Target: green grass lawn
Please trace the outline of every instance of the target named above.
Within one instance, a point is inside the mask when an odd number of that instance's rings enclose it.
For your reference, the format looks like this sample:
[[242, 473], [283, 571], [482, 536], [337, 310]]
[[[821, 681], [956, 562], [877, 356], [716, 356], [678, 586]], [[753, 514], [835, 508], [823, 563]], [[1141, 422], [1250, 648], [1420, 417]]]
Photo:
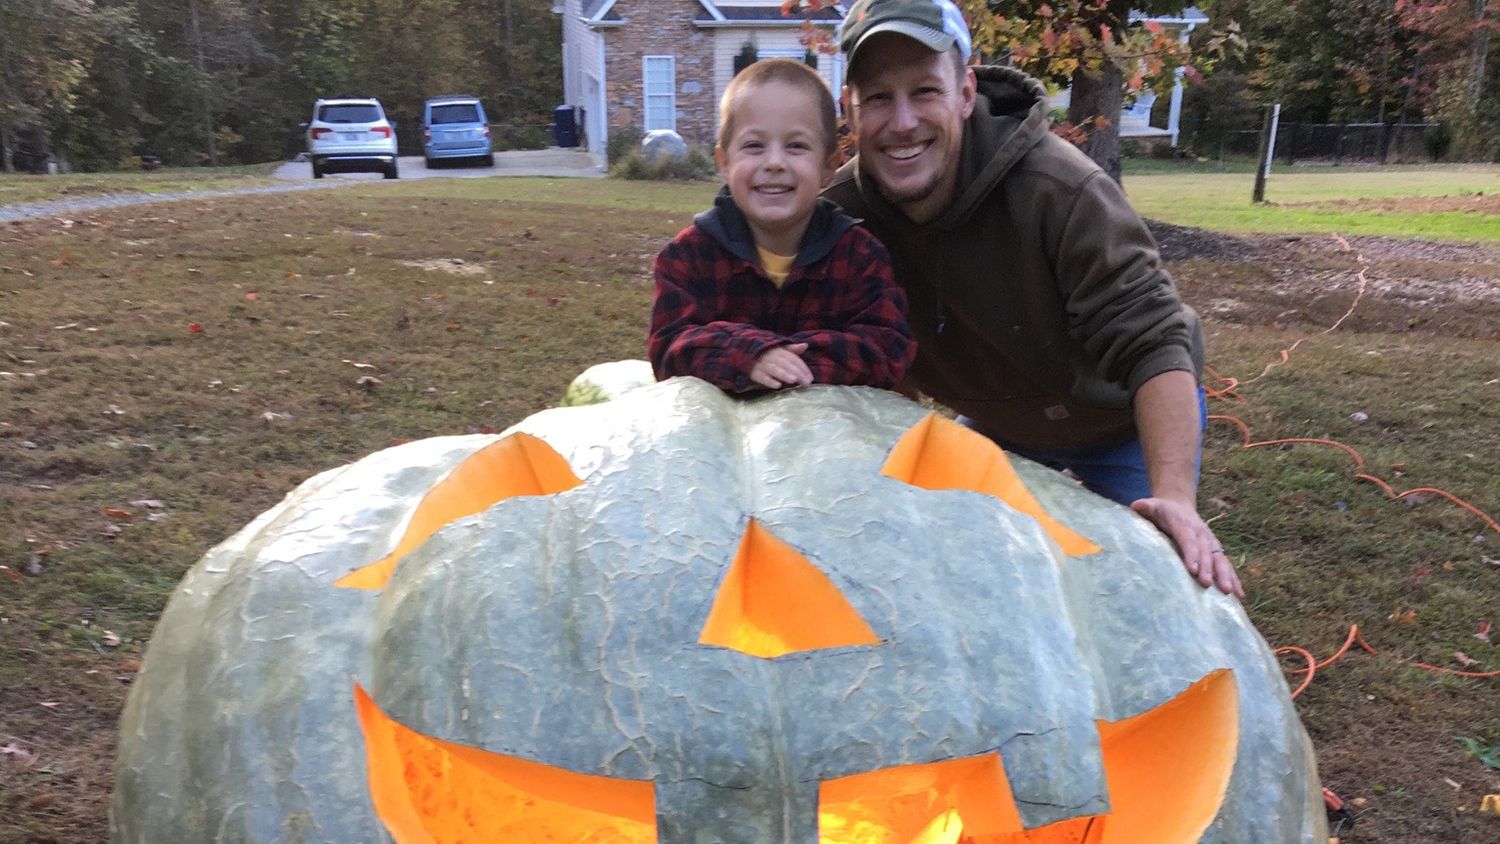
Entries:
[[[308, 477], [406, 439], [502, 429], [560, 400], [570, 379], [593, 362], [642, 356], [651, 289], [649, 267], [660, 247], [712, 198], [716, 185], [546, 179], [483, 179], [361, 184], [342, 189], [145, 206], [0, 226], [0, 566], [0, 739], [30, 756], [0, 756], [0, 844], [105, 840], [116, 718], [156, 619], [186, 568]], [[1488, 841], [1496, 820], [1476, 816], [1479, 797], [1500, 790], [1500, 774], [1465, 753], [1458, 736], [1500, 746], [1500, 683], [1419, 672], [1408, 659], [1455, 667], [1460, 650], [1482, 670], [1500, 670], [1500, 650], [1475, 638], [1482, 621], [1500, 621], [1500, 537], [1469, 514], [1435, 499], [1398, 504], [1354, 476], [1343, 454], [1311, 445], [1242, 449], [1232, 427], [1214, 422], [1207, 435], [1201, 503], [1247, 580], [1246, 611], [1272, 645], [1296, 644], [1328, 657], [1355, 623], [1381, 654], [1354, 654], [1321, 671], [1297, 707], [1314, 740], [1324, 780], [1348, 799], [1362, 799], [1358, 842]], [[1440, 485], [1493, 514], [1500, 512], [1500, 354], [1481, 326], [1497, 324], [1500, 302], [1433, 299], [1414, 307], [1391, 269], [1337, 333], [1320, 333], [1353, 301], [1353, 258], [1329, 253], [1305, 288], [1282, 285], [1310, 273], [1304, 264], [1190, 260], [1172, 266], [1187, 299], [1205, 314], [1211, 362], [1220, 373], [1248, 379], [1300, 339], [1293, 361], [1209, 408], [1244, 419], [1258, 437], [1333, 437], [1361, 451], [1371, 473], [1404, 487]], [[1416, 171], [1296, 174], [1304, 198], [1438, 190]], [[1136, 197], [1171, 187], [1222, 213], [1240, 176], [1164, 175], [1127, 178]], [[1455, 194], [1498, 171], [1426, 171]], [[1454, 239], [1490, 239], [1477, 215]], [[1192, 226], [1163, 198], [1154, 215]], [[1383, 212], [1389, 232], [1404, 230], [1406, 213]]]
[[1229, 232], [1264, 233], [1337, 233], [1347, 235], [1378, 235], [1454, 241], [1500, 242], [1500, 165], [1441, 165], [1413, 167], [1321, 166], [1275, 166], [1267, 183], [1265, 204], [1252, 204], [1254, 172], [1215, 172], [1211, 167], [1143, 167], [1146, 172], [1135, 174], [1127, 161], [1123, 180], [1128, 196], [1144, 216], [1175, 224]]
[[284, 162], [272, 162], [263, 164], [212, 168], [167, 168], [150, 172], [132, 171], [101, 173], [79, 173], [55, 175], [0, 174], [0, 206], [119, 194], [162, 193], [211, 190], [230, 187], [242, 187], [278, 183], [270, 175]]

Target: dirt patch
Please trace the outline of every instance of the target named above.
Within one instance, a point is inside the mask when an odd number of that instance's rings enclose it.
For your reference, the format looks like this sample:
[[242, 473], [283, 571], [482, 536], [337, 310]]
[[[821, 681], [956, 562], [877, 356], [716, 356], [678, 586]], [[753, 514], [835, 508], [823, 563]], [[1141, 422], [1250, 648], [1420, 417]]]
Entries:
[[1346, 211], [1363, 211], [1396, 215], [1452, 212], [1491, 215], [1500, 215], [1500, 194], [1485, 194], [1481, 192], [1465, 196], [1397, 197], [1333, 200], [1307, 204], [1340, 209]]
[[1361, 330], [1500, 340], [1500, 248], [1484, 245], [1451, 244], [1380, 237], [1355, 237], [1345, 242], [1331, 236], [1235, 236], [1151, 222], [1165, 260], [1185, 298], [1216, 318], [1239, 324], [1275, 326], [1332, 325], [1358, 301], [1348, 325]]
[[470, 263], [458, 258], [440, 258], [417, 261], [410, 261], [404, 260], [396, 262], [402, 265], [422, 269], [428, 271], [434, 271], [463, 276], [483, 276], [489, 273], [483, 265], [475, 263]]

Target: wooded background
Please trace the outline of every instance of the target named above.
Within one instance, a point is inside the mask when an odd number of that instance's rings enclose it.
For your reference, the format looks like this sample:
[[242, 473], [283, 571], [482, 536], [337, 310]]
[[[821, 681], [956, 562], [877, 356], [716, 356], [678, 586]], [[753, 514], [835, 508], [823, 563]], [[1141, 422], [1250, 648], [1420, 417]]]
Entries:
[[[0, 0], [0, 144], [5, 170], [48, 154], [84, 171], [136, 166], [138, 155], [155, 155], [172, 165], [250, 163], [283, 158], [302, 147], [298, 128], [318, 96], [353, 95], [380, 97], [394, 119], [413, 126], [423, 98], [442, 93], [472, 93], [485, 99], [493, 121], [516, 132], [498, 143], [545, 143], [542, 129], [561, 100], [561, 21], [544, 0]], [[1178, 66], [1188, 68], [1184, 143], [1188, 151], [1210, 151], [1225, 133], [1255, 127], [1263, 104], [1281, 103], [1283, 122], [1438, 122], [1424, 138], [1435, 158], [1500, 160], [1500, 104], [1493, 95], [1500, 67], [1486, 59], [1500, 24], [1500, 12], [1486, 0], [1203, 0], [1196, 4], [1212, 21], [1194, 32], [1189, 51], [1175, 47], [1176, 37], [1125, 23], [1131, 11], [1171, 15], [1190, 4], [1169, 0], [961, 0], [986, 57], [1010, 60], [1055, 84], [1074, 84], [1073, 110], [1066, 122], [1085, 127], [1075, 138], [1098, 160], [1117, 169], [1118, 143], [1109, 124], [1123, 97], [1146, 86], [1168, 86]], [[1091, 125], [1089, 112], [1106, 118]]]
[[391, 118], [415, 128], [423, 99], [447, 92], [481, 96], [494, 123], [532, 127], [538, 137], [561, 98], [560, 21], [546, 0], [0, 0], [0, 128], [7, 166], [16, 147], [40, 143], [79, 170], [136, 166], [135, 155], [150, 154], [174, 165], [248, 163], [279, 159], [303, 147], [298, 123], [308, 120], [317, 97], [370, 96], [381, 98]]

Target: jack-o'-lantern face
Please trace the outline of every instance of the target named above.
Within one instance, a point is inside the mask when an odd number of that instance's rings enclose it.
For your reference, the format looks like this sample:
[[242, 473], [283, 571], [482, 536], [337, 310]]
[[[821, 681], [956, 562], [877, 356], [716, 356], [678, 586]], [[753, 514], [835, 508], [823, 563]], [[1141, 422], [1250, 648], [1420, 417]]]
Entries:
[[[315, 757], [331, 779], [303, 784], [370, 805], [373, 814], [298, 802], [322, 830], [379, 825], [398, 841], [809, 842], [852, 844], [991, 842], [1198, 842], [1211, 827], [1233, 840], [1299, 840], [1319, 824], [1309, 807], [1316, 783], [1274, 663], [1231, 599], [1202, 592], [1186, 578], [1169, 547], [1134, 515], [1027, 464], [1013, 467], [989, 441], [885, 392], [817, 388], [741, 403], [691, 379], [677, 379], [598, 406], [539, 414], [498, 440], [426, 451], [358, 477], [332, 478], [251, 526], [278, 540], [232, 539], [233, 546], [295, 562], [299, 600], [322, 625], [275, 619], [288, 600], [246, 596], [236, 619], [262, 625], [232, 638], [296, 677], [321, 741], [257, 724], [256, 747], [281, 737], [292, 746], [261, 762], [283, 774]], [[160, 773], [126, 742], [116, 812], [129, 828], [170, 835], [197, 827], [140, 821]], [[312, 510], [360, 539], [325, 556], [300, 517]], [[251, 660], [211, 670], [209, 686], [233, 687]], [[151, 716], [128, 711], [126, 735], [152, 735]], [[199, 578], [233, 567], [211, 553]], [[284, 834], [287, 809], [257, 827]], [[190, 576], [193, 598], [209, 591]]]

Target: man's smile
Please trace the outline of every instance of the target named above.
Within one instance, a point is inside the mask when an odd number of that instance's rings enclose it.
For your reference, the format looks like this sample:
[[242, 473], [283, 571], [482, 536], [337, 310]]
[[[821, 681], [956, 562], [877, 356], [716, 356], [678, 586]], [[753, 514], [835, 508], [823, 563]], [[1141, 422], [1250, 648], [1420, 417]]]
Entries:
[[918, 156], [931, 145], [931, 140], [898, 147], [886, 147], [881, 151], [888, 157], [900, 161], [908, 161]]

